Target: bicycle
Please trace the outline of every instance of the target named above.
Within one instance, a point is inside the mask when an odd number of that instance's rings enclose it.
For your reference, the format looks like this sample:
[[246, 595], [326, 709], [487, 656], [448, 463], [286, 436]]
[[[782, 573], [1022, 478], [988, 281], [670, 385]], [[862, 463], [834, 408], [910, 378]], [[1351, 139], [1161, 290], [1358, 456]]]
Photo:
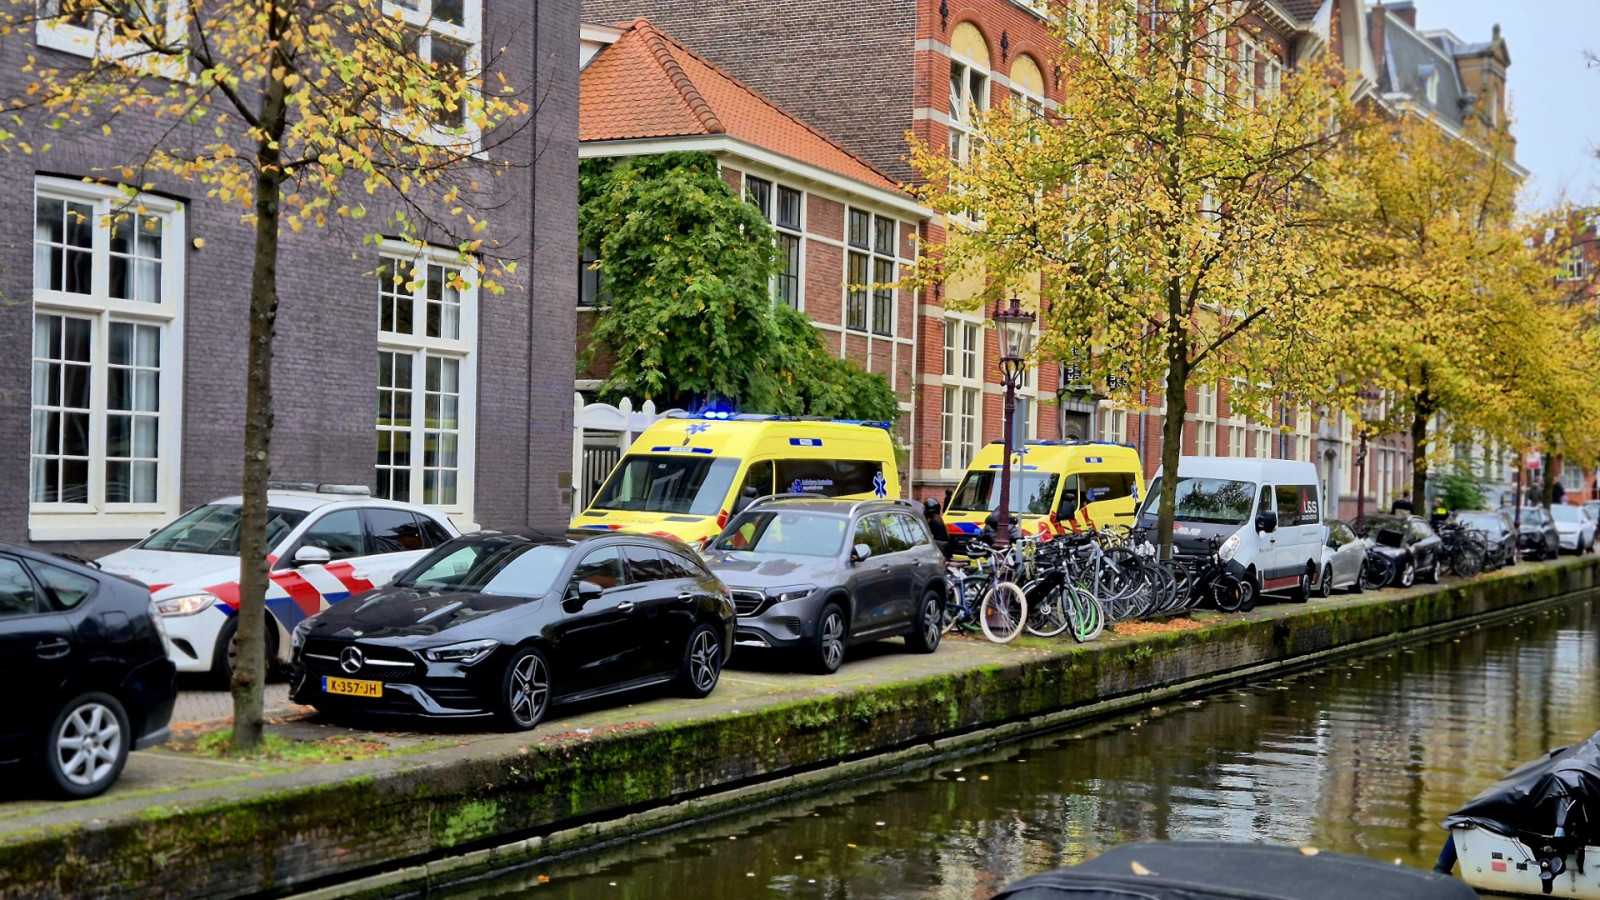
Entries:
[[965, 554], [974, 559], [974, 575], [947, 567], [946, 574], [951, 583], [952, 598], [959, 598], [954, 605], [948, 604], [944, 628], [946, 632], [960, 624], [969, 624], [974, 620], [987, 638], [995, 643], [1005, 643], [1014, 639], [1023, 629], [1027, 616], [1027, 601], [1022, 589], [1005, 577], [1015, 568], [1015, 550], [1009, 550], [1003, 559], [993, 549], [981, 544], [969, 543]]
[[1044, 567], [1023, 589], [1029, 612], [1025, 627], [1032, 634], [1043, 637], [1053, 637], [1069, 629], [1075, 641], [1082, 643], [1095, 639], [1104, 631], [1105, 614], [1097, 600], [1071, 577], [1067, 542], [1058, 540], [1049, 544], [1050, 550], [1040, 550], [1035, 559], [1043, 557]]

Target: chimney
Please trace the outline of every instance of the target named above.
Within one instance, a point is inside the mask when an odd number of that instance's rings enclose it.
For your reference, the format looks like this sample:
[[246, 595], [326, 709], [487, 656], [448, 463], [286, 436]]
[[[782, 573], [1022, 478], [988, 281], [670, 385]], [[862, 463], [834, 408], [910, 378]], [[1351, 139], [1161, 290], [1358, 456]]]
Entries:
[[1386, 42], [1387, 7], [1380, 3], [1371, 7], [1368, 24], [1368, 33], [1370, 52], [1377, 72], [1382, 73], [1386, 71], [1386, 56], [1385, 52]]
[[1398, 0], [1387, 5], [1388, 10], [1397, 18], [1403, 21], [1407, 26], [1416, 29], [1416, 9], [1413, 0]]

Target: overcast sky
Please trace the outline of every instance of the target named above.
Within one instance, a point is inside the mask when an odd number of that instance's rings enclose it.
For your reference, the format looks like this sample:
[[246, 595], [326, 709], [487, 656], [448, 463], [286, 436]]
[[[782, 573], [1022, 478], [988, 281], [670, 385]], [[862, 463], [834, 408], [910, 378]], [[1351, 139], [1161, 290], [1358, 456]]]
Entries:
[[1600, 66], [1589, 66], [1584, 51], [1600, 54], [1600, 0], [1417, 0], [1419, 30], [1446, 28], [1468, 43], [1489, 40], [1494, 24], [1499, 23], [1512, 61], [1508, 76], [1518, 160], [1533, 173], [1528, 200], [1533, 207], [1547, 206], [1561, 196], [1586, 204], [1600, 204], [1600, 160], [1593, 155], [1600, 146]]

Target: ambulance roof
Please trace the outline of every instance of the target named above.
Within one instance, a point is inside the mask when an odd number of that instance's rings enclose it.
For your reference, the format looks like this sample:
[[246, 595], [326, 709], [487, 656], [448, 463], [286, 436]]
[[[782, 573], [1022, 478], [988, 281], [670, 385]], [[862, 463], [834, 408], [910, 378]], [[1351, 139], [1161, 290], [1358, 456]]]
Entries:
[[[1137, 455], [1131, 446], [1108, 442], [1064, 441], [1052, 440], [1029, 440], [1020, 448], [1015, 448], [1013, 452], [1022, 454], [1027, 465], [1046, 465], [1061, 461], [1073, 460], [1091, 464], [1102, 462], [1106, 457], [1113, 457], [1120, 461], [1137, 461]], [[977, 468], [1000, 468], [1004, 450], [1002, 441], [994, 441], [982, 448], [974, 459], [973, 466]]]
[[692, 416], [681, 414], [673, 414], [653, 424], [642, 433], [630, 449], [629, 453], [651, 453], [696, 454], [714, 456], [736, 456], [751, 452], [759, 440], [788, 434], [793, 446], [826, 448], [828, 440], [880, 443], [889, 448], [889, 423], [742, 414], [713, 414]]

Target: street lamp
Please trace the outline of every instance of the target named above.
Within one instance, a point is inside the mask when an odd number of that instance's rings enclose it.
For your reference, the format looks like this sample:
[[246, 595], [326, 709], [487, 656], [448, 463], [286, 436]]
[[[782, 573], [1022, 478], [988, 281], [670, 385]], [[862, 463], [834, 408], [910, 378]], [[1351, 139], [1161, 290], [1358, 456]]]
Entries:
[[1002, 309], [997, 300], [992, 315], [1000, 338], [1000, 356], [999, 365], [1005, 389], [1003, 436], [1003, 459], [996, 527], [995, 549], [1002, 549], [1009, 544], [1011, 459], [1016, 400], [1015, 393], [1032, 350], [1033, 329], [1037, 319], [1036, 315], [1021, 308], [1018, 298], [1012, 297], [1007, 308]]
[[1362, 418], [1359, 424], [1359, 448], [1355, 457], [1357, 465], [1357, 498], [1356, 529], [1358, 533], [1364, 529], [1364, 516], [1365, 494], [1367, 489], [1366, 466], [1368, 455], [1368, 421], [1377, 415], [1377, 402], [1381, 396], [1376, 390], [1365, 389], [1357, 392], [1357, 397], [1362, 400]]

